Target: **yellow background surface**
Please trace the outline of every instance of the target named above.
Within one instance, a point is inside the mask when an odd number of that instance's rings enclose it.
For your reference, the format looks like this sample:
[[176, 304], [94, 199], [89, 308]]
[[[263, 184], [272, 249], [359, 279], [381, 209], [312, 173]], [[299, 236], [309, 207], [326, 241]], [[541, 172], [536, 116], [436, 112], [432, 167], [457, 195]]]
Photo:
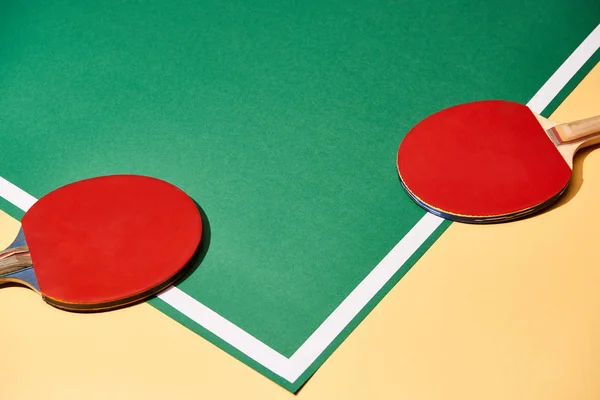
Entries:
[[[198, 399], [460, 399], [545, 399], [600, 399], [600, 385], [600, 151], [582, 150], [576, 158], [572, 185], [561, 202], [546, 213], [523, 221], [491, 226], [452, 225], [435, 244], [295, 396], [146, 304], [118, 311], [89, 315], [71, 314], [46, 305], [36, 293], [20, 287], [0, 288], [0, 399], [152, 399], [157, 398]], [[557, 121], [567, 121], [600, 114], [600, 65], [597, 66], [551, 117]], [[18, 228], [18, 222], [0, 212], [0, 248], [9, 244]]]

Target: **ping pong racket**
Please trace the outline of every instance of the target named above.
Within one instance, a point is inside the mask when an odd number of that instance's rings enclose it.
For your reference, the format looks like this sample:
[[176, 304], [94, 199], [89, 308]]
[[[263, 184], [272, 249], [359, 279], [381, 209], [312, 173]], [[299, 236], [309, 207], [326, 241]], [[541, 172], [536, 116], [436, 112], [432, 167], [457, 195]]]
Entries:
[[451, 220], [470, 223], [487, 223], [511, 221], [538, 212], [556, 201], [566, 189], [571, 178], [574, 154], [581, 148], [600, 142], [600, 116], [568, 123], [556, 123], [532, 112], [527, 106], [514, 102], [499, 100], [487, 100], [457, 105], [439, 111], [421, 121], [410, 130], [400, 144], [397, 154], [397, 168], [401, 183], [408, 195], [418, 204], [431, 213]]
[[199, 246], [202, 230], [201, 216], [195, 202], [176, 186], [158, 179], [136, 175], [110, 175], [78, 181], [56, 189], [38, 200], [23, 216], [21, 229], [15, 241], [0, 254], [0, 282], [14, 282], [26, 285], [40, 293], [46, 302], [56, 307], [73, 311], [100, 311], [119, 307], [140, 301], [166, 288], [179, 278]]

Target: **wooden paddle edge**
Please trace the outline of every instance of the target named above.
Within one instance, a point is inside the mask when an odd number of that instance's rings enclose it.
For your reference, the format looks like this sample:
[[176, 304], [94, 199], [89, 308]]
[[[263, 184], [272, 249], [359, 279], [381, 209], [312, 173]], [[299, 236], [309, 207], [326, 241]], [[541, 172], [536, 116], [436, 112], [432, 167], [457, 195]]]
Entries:
[[42, 297], [45, 302], [57, 308], [73, 312], [100, 312], [113, 310], [137, 304], [161, 292], [171, 286], [185, 274], [190, 266], [190, 262], [188, 264], [169, 279], [156, 286], [142, 292], [123, 298], [100, 303], [73, 303], [65, 302], [46, 296], [42, 292]]
[[569, 186], [570, 181], [557, 193], [553, 196], [545, 201], [535, 206], [511, 213], [495, 215], [485, 216], [455, 214], [447, 211], [436, 208], [426, 203], [412, 193], [399, 174], [399, 179], [402, 187], [412, 200], [427, 211], [439, 217], [457, 222], [482, 225], [509, 222], [514, 221], [528, 217], [539, 212], [555, 203], [563, 194]]

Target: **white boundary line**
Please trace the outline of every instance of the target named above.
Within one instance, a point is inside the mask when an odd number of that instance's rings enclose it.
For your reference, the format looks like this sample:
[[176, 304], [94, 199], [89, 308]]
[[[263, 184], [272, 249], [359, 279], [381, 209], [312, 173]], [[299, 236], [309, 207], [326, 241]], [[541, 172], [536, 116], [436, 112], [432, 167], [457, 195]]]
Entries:
[[289, 359], [274, 350], [205, 306], [179, 289], [174, 287], [159, 296], [164, 301], [205, 328], [262, 365], [290, 382], [294, 382], [313, 362], [404, 264], [407, 260], [437, 228], [444, 220], [431, 214], [426, 214], [391, 251], [344, 300], [332, 313], [295, 352]]
[[[173, 287], [158, 296], [168, 304], [252, 359], [291, 383], [297, 380], [312, 364], [404, 264], [434, 232], [444, 220], [427, 212], [421, 219], [399, 242], [298, 349], [289, 359], [202, 304], [178, 288]], [[600, 24], [592, 32], [540, 89], [527, 104], [535, 112], [542, 112], [582, 66], [600, 47]], [[25, 212], [37, 201], [34, 197], [6, 180], [0, 177], [0, 196], [7, 200]]]
[[0, 176], [0, 197], [2, 197], [6, 200], [22, 210], [27, 211], [37, 200], [37, 199], [15, 185]]
[[534, 112], [541, 113], [548, 105], [589, 59], [600, 47], [600, 23], [565, 61], [548, 80], [538, 91], [527, 104]]

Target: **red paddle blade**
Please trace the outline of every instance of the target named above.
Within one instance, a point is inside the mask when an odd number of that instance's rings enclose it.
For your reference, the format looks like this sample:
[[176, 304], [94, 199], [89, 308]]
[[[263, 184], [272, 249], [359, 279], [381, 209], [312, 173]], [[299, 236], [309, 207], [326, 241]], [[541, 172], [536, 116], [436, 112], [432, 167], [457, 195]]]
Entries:
[[410, 196], [425, 209], [443, 217], [457, 221], [478, 223], [504, 221], [521, 217], [537, 211], [555, 201], [568, 185], [571, 170], [529, 108], [517, 103], [496, 100], [469, 103], [448, 108], [426, 118], [409, 131], [399, 147], [397, 158], [397, 166], [401, 181]]
[[21, 220], [41, 292], [47, 302], [62, 308], [77, 310], [110, 308], [136, 301], [153, 294], [172, 282], [191, 259], [199, 245], [202, 229], [200, 213], [195, 203], [182, 191], [169, 183], [149, 177], [130, 175], [116, 175], [88, 179], [70, 184], [53, 191], [35, 203]]

